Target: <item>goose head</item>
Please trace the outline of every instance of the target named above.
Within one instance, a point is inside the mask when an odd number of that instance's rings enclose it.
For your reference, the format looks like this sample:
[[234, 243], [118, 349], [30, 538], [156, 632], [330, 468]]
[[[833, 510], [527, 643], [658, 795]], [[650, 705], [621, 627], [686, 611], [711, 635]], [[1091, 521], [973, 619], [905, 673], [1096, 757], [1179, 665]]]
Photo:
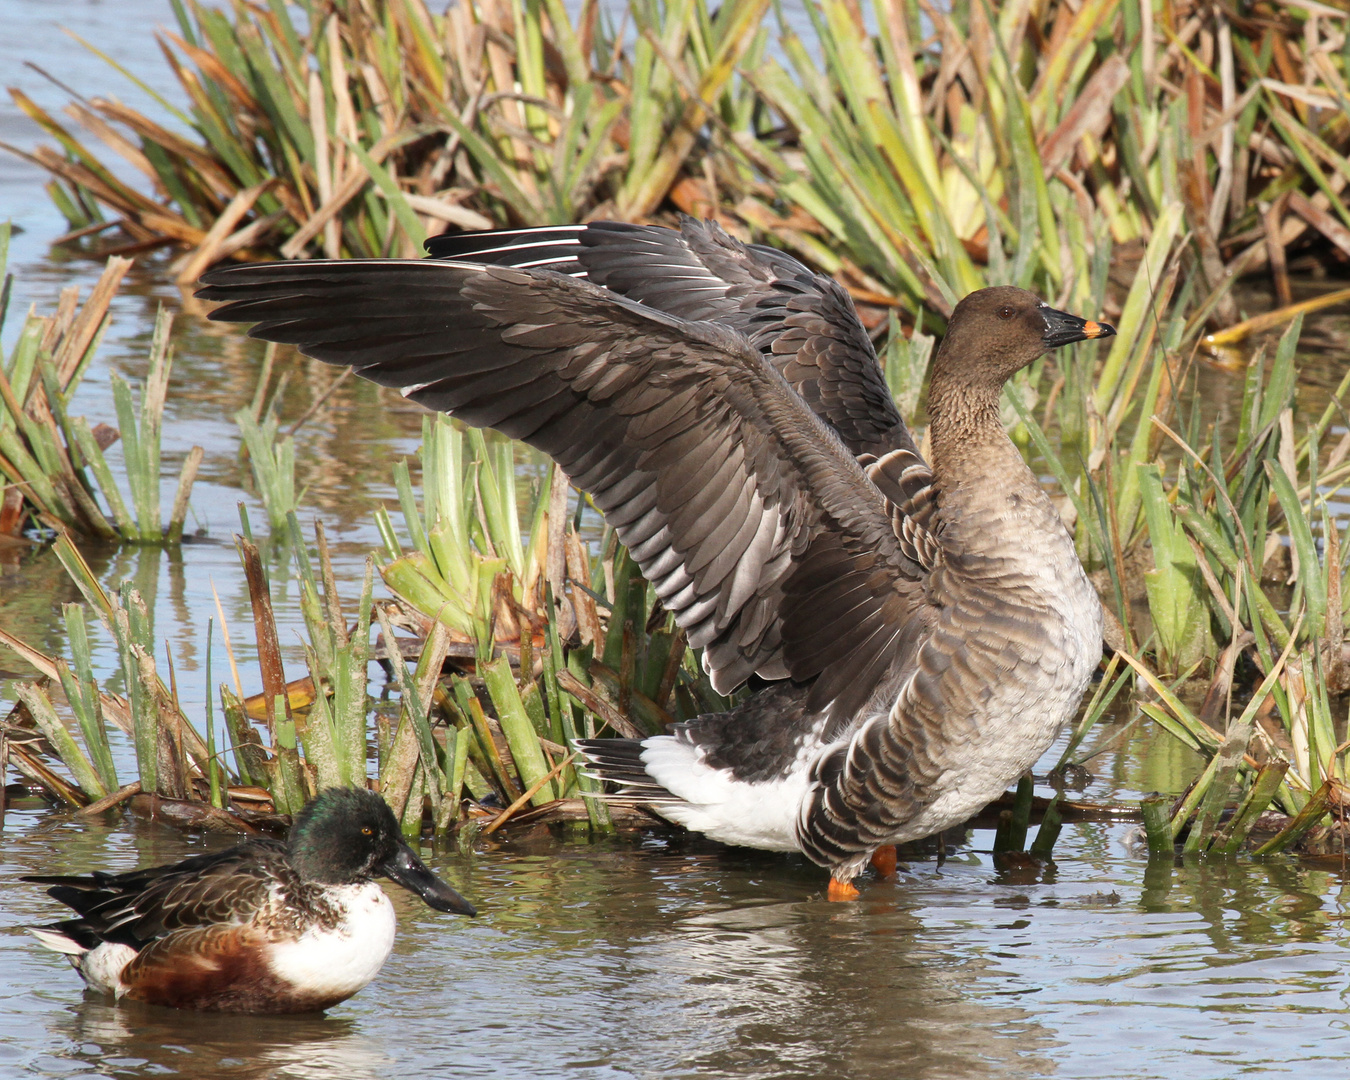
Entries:
[[981, 289], [963, 298], [954, 310], [946, 334], [934, 362], [933, 381], [938, 388], [957, 384], [996, 393], [1008, 379], [1051, 349], [1077, 341], [1112, 336], [1117, 332], [1109, 324], [1093, 321], [1050, 307], [1033, 293], [1010, 285]]

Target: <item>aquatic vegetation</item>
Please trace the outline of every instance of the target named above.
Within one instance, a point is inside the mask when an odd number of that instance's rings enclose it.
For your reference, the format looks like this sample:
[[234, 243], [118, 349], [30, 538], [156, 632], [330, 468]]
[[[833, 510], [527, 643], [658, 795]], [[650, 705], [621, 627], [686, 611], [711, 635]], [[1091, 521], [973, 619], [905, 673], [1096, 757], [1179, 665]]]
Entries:
[[[247, 534], [235, 537], [252, 604], [261, 692], [245, 697], [222, 611], [220, 626], [236, 685], [219, 687], [226, 739], [219, 749], [213, 718], [194, 725], [158, 676], [144, 605], [129, 582], [112, 597], [103, 590], [67, 535], [55, 543], [65, 568], [114, 638], [129, 698], [109, 694], [93, 679], [84, 607], [67, 607], [70, 662], [43, 653], [0, 629], [0, 641], [61, 688], [81, 738], [78, 742], [61, 723], [47, 684], [17, 683], [9, 749], [16, 768], [59, 801], [90, 814], [144, 794], [179, 805], [176, 818], [187, 823], [252, 821], [261, 808], [289, 814], [326, 786], [362, 786], [372, 777], [408, 833], [449, 831], [471, 821], [491, 832], [514, 820], [580, 820], [608, 829], [612, 812], [582, 796], [598, 785], [572, 768], [571, 740], [615, 728], [632, 735], [721, 702], [665, 615], [649, 633], [653, 599], [622, 548], [608, 544], [608, 566], [571, 529], [565, 490], [544, 473], [529, 531], [521, 531], [511, 443], [473, 433], [480, 456], [465, 459], [465, 433], [439, 418], [427, 422], [423, 470], [426, 514], [419, 512], [405, 463], [396, 469], [408, 529], [425, 548], [403, 555], [387, 512], [378, 511], [392, 560], [379, 568], [399, 601], [374, 601], [375, 560], [370, 558], [354, 621], [337, 590], [323, 527], [316, 522], [312, 551], [292, 510], [271, 542], [285, 542], [306, 626], [306, 678], [286, 679], [269, 585], [258, 546]], [[132, 739], [138, 780], [119, 786], [108, 747], [110, 722]], [[368, 662], [385, 663], [400, 704], [392, 716], [371, 697]], [[438, 564], [471, 568], [475, 588], [460, 595], [433, 569]], [[558, 570], [557, 604], [544, 566], [564, 567], [570, 559], [576, 580]], [[450, 533], [450, 507], [457, 507], [474, 526]], [[449, 601], [463, 614], [462, 628], [446, 624]], [[404, 662], [407, 649], [418, 658], [414, 671]], [[373, 624], [381, 631], [374, 651], [370, 639]], [[395, 624], [417, 637], [396, 636]]]
[[[1350, 142], [1344, 19], [1315, 6], [1273, 3], [1251, 13], [1120, 1], [928, 10], [925, 39], [913, 11], [882, 1], [872, 24], [843, 0], [807, 4], [818, 52], [756, 2], [629, 5], [632, 34], [610, 28], [597, 4], [456, 3], [439, 16], [418, 0], [305, 6], [307, 18], [290, 22], [286, 5], [214, 7], [183, 0], [163, 47], [187, 94], [186, 138], [105, 97], [71, 104], [74, 120], [127, 154], [149, 183], [148, 194], [116, 178], [94, 150], [20, 94], [15, 98], [60, 144], [37, 152], [78, 243], [116, 226], [130, 245], [182, 248], [174, 273], [188, 282], [214, 261], [265, 255], [415, 255], [429, 232], [689, 211], [790, 249], [838, 277], [888, 335], [882, 361], [904, 416], [920, 415], [932, 339], [959, 294], [992, 281], [1024, 284], [1067, 308], [1109, 311], [1120, 332], [1105, 356], [1073, 347], [1017, 376], [1004, 400], [1004, 422], [1037, 471], [1052, 478], [1080, 553], [1117, 623], [1110, 640], [1122, 650], [1065, 753], [1071, 762], [1101, 712], [1132, 678], [1144, 686], [1136, 712], [1208, 759], [1197, 785], [1162, 816], [1168, 835], [1195, 850], [1237, 851], [1271, 804], [1297, 816], [1276, 847], [1338, 811], [1345, 752], [1336, 739], [1344, 689], [1345, 541], [1329, 502], [1350, 474], [1345, 440], [1329, 445], [1350, 377], [1302, 431], [1292, 413], [1299, 312], [1345, 300], [1347, 290], [1244, 320], [1227, 291], [1240, 274], [1268, 268], [1281, 291], [1298, 257], [1335, 265], [1350, 253], [1345, 155]], [[326, 572], [321, 538], [312, 558], [299, 530], [293, 467], [274, 412], [259, 401], [239, 418], [273, 539], [290, 546], [309, 626], [310, 692], [273, 670], [255, 701], [239, 686], [223, 698], [234, 764], [185, 755], [193, 792], [258, 786], [277, 807], [295, 806], [317, 777], [364, 778], [367, 743], [406, 827], [453, 828], [464, 792], [523, 817], [550, 804], [602, 825], [606, 810], [572, 801], [589, 783], [568, 761], [568, 740], [606, 726], [638, 735], [719, 705], [680, 635], [609, 534], [590, 535], [557, 475], [522, 466], [509, 444], [432, 421], [424, 432], [421, 506], [406, 466], [394, 473], [402, 516], [376, 510], [385, 547], [372, 567], [401, 602], [392, 614], [365, 589], [352, 630]], [[4, 370], [11, 392], [0, 407], [0, 464], [8, 484], [0, 535], [34, 522], [84, 537], [159, 538], [158, 425], [170, 357], [163, 323], [140, 417], [125, 386], [116, 392], [131, 498], [122, 497], [102, 455], [109, 432], [64, 416], [64, 402], [94, 349], [122, 263], [115, 261], [83, 308], [25, 328]], [[74, 655], [77, 724], [67, 746], [34, 689], [23, 704], [69, 769], [44, 781], [79, 802], [117, 789], [99, 750], [97, 709], [126, 719], [149, 755], [160, 700], [148, 682], [120, 714], [87, 692]], [[1213, 425], [1195, 391], [1202, 363], [1245, 365], [1237, 425]], [[382, 653], [401, 695], [397, 719], [368, 711], [365, 659]], [[179, 768], [165, 750], [138, 780], [158, 791]], [[1231, 344], [1288, 324], [1276, 347], [1238, 355]], [[430, 647], [414, 671], [392, 634], [396, 625]], [[181, 533], [189, 468], [167, 530]], [[134, 630], [135, 597], [118, 595], [114, 603]], [[1020, 811], [1000, 845], [1019, 847]], [[260, 574], [254, 613], [271, 604]], [[372, 655], [369, 625], [389, 623]], [[1186, 684], [1209, 689], [1197, 706]]]
[[[1176, 213], [1185, 214], [1185, 262], [1199, 282], [1182, 307], [1226, 325], [1238, 319], [1228, 288], [1232, 278], [1270, 264], [1288, 300], [1286, 248], [1319, 234], [1326, 248], [1347, 254], [1343, 156], [1350, 133], [1342, 18], [1321, 19], [1294, 5], [1270, 4], [1254, 14], [1115, 0], [1077, 5], [957, 5], [917, 8], [878, 2], [874, 35], [846, 0], [806, 4], [818, 52], [788, 29], [782, 33], [783, 56], [746, 75], [762, 96], [791, 125], [771, 171], [780, 200], [811, 215], [823, 231], [787, 229], [788, 240], [859, 289], [875, 289], [945, 314], [957, 297], [982, 284], [1008, 281], [1082, 307], [1101, 246], [1143, 246]], [[773, 200], [761, 206], [757, 223], [772, 231]]]
[[[612, 729], [631, 737], [662, 732], [669, 721], [723, 708], [681, 635], [612, 535], [581, 532], [589, 512], [558, 476], [502, 439], [435, 418], [424, 421], [420, 498], [406, 462], [393, 469], [400, 513], [374, 510], [384, 544], [354, 606], [338, 596], [321, 528], [307, 545], [293, 508], [270, 531], [291, 560], [307, 628], [307, 679], [287, 678], [276, 639], [267, 575], [246, 524], [238, 544], [253, 603], [262, 692], [249, 697], [240, 681], [220, 694], [226, 737], [183, 715], [160, 679], [139, 598], [128, 587], [106, 596], [65, 536], [56, 549], [118, 645], [127, 700], [104, 693], [92, 679], [84, 615], [68, 611], [69, 665], [6, 638], [60, 688], [76, 723], [67, 730], [52, 688], [24, 685], [11, 723], [35, 734], [10, 741], [11, 760], [68, 806], [98, 806], [148, 793], [210, 809], [294, 811], [316, 789], [374, 778], [409, 832], [562, 818], [604, 827], [612, 810], [583, 797], [595, 784], [573, 767], [570, 741]], [[1167, 837], [1199, 851], [1274, 850], [1324, 827], [1345, 777], [1345, 749], [1337, 740], [1333, 701], [1345, 686], [1343, 572], [1348, 548], [1327, 503], [1350, 474], [1345, 441], [1325, 446], [1350, 376], [1300, 437], [1291, 411], [1299, 320], [1247, 368], [1237, 428], [1211, 424], [1193, 387], [1198, 365], [1182, 347], [1189, 320], [1164, 303], [1178, 280], [1175, 231], [1159, 231], [1138, 271], [1121, 319], [1134, 338], [1097, 368], [1089, 354], [1071, 351], [1036, 365], [1005, 399], [1005, 419], [1035, 467], [1055, 478], [1083, 558], [1119, 624], [1116, 660], [1081, 719], [1064, 759], [1071, 764], [1093, 725], [1132, 677], [1141, 683], [1136, 712], [1208, 759], [1195, 787], [1163, 815]], [[895, 336], [884, 359], [896, 396], [912, 409], [926, 372], [931, 338]], [[110, 722], [129, 735], [137, 752], [137, 782], [123, 785], [107, 751]], [[371, 707], [367, 660], [382, 659], [400, 701], [396, 713]], [[1023, 800], [998, 838], [999, 850], [1020, 850], [1032, 812]], [[1187, 679], [1210, 681], [1203, 707], [1177, 691]], [[1049, 852], [1058, 808], [1052, 807], [1034, 851]], [[376, 572], [399, 600], [394, 607], [372, 596]], [[1292, 817], [1272, 834], [1264, 811], [1276, 807]]]
[[[423, 420], [422, 506], [419, 510], [405, 463], [394, 466], [403, 522], [414, 550], [405, 553], [387, 511], [376, 511], [386, 548], [380, 572], [387, 586], [419, 616], [430, 646], [459, 655], [451, 663], [465, 672], [452, 678], [442, 706], [458, 727], [467, 761], [484, 785], [496, 780], [500, 796], [513, 806], [524, 797], [536, 806], [597, 790], [595, 782], [571, 768], [569, 744], [609, 726], [626, 734], [660, 732], [666, 723], [718, 707], [722, 703], [670, 615], [660, 610], [653, 592], [610, 533], [595, 547], [584, 542], [576, 529], [584, 504], [569, 512], [569, 487], [557, 468], [536, 465], [527, 518], [521, 518], [520, 467], [513, 444], [497, 435], [463, 428], [438, 415]], [[607, 823], [607, 809], [588, 800], [585, 811], [595, 825]], [[473, 693], [481, 676], [491, 718]], [[493, 737], [498, 729], [508, 754], [500, 755]], [[503, 756], [516, 765], [517, 777], [503, 768]]]
[[[78, 808], [106, 808], [141, 793], [185, 800], [198, 780], [213, 772], [214, 756], [159, 675], [145, 604], [129, 581], [112, 596], [103, 589], [68, 535], [61, 535], [53, 546], [65, 569], [116, 642], [126, 698], [104, 691], [93, 676], [86, 614], [82, 605], [70, 604], [64, 610], [71, 660], [48, 656], [0, 629], [0, 641], [41, 673], [45, 680], [16, 687], [19, 702], [7, 722], [14, 728], [32, 728], [43, 735], [48, 752], [67, 767], [76, 782], [67, 784], [43, 763], [44, 745], [36, 741], [22, 748], [11, 743], [9, 753], [18, 768], [63, 803]], [[133, 783], [120, 786], [109, 748], [109, 723], [133, 740], [139, 778]], [[58, 683], [75, 718], [83, 745], [79, 745], [57, 718], [47, 687]]]
[[[1260, 844], [1262, 852], [1282, 850], [1335, 807], [1346, 778], [1347, 745], [1338, 738], [1332, 702], [1350, 688], [1344, 645], [1346, 537], [1329, 504], [1348, 478], [1345, 438], [1327, 454], [1320, 445], [1350, 386], [1348, 374], [1319, 418], [1296, 437], [1291, 407], [1301, 315], [1288, 326], [1269, 361], [1261, 349], [1246, 372], [1236, 432], [1202, 420], [1203, 400], [1182, 382], [1168, 411], [1146, 406], [1133, 444], [1152, 448], [1133, 463], [1123, 450], [1116, 477], [1132, 464], [1139, 484], [1129, 502], [1092, 487], [1092, 503], [1082, 500], [1117, 593], [1122, 655], [1141, 683], [1138, 710], [1209, 761], [1190, 789], [1165, 815], [1156, 805], [1149, 812], [1166, 823], [1150, 831], [1150, 845], [1168, 850], [1176, 839], [1189, 851], [1238, 851], [1266, 808], [1276, 804], [1296, 820]], [[1188, 677], [1208, 681], [1202, 704], [1195, 708], [1177, 690]], [[1132, 625], [1130, 595], [1145, 600], [1151, 626]], [[1153, 565], [1138, 579], [1120, 567], [1150, 552]], [[1255, 667], [1255, 685], [1242, 686], [1239, 662]], [[1177, 377], [1155, 361], [1153, 380]], [[1168, 686], [1157, 672], [1175, 672], [1178, 684]], [[1135, 653], [1151, 646], [1152, 665]]]
[[[162, 48], [191, 105], [184, 111], [157, 97], [158, 106], [193, 134], [187, 139], [121, 103], [100, 96], [73, 104], [75, 121], [127, 155], [153, 189], [149, 195], [118, 179], [76, 135], [17, 90], [14, 101], [56, 138], [63, 151], [39, 147], [32, 159], [54, 174], [52, 193], [76, 232], [86, 236], [117, 224], [139, 245], [171, 244], [189, 249], [175, 267], [180, 281], [191, 282], [215, 260], [270, 250], [337, 255], [415, 254], [424, 236], [445, 227], [488, 228], [494, 220], [573, 221], [607, 200], [626, 217], [651, 214], [683, 180], [684, 165], [703, 156], [695, 134], [707, 107], [748, 116], [753, 107], [747, 89], [734, 87], [736, 62], [763, 51], [765, 0], [734, 0], [714, 18], [703, 3], [635, 5], [639, 36], [627, 49], [594, 0], [584, 3], [574, 19], [563, 4], [499, 0], [459, 4], [436, 16], [423, 1], [300, 3], [303, 19], [293, 20], [287, 5], [236, 5], [228, 12], [196, 0], [171, 0], [177, 29], [159, 32]], [[682, 78], [698, 88], [691, 102]], [[678, 74], [667, 64], [682, 57]]]
[[[5, 481], [0, 506], [0, 544], [21, 543], [25, 527], [68, 530], [91, 539], [147, 543], [176, 543], [181, 539], [190, 493], [203, 452], [196, 446], [185, 456], [168, 524], [162, 524], [160, 504], [161, 455], [160, 434], [172, 365], [171, 316], [161, 308], [156, 320], [146, 380], [137, 409], [128, 383], [115, 373], [110, 377], [119, 428], [90, 424], [82, 417], [68, 415], [69, 402], [107, 327], [109, 305], [131, 262], [114, 256], [82, 306], [73, 291], [64, 295], [58, 311], [52, 316], [27, 315], [7, 361], [0, 361], [0, 477]], [[132, 509], [128, 507], [104, 453], [120, 437]], [[0, 223], [0, 279], [4, 276], [10, 226]], [[0, 291], [0, 325], [4, 320], [9, 291]]]
[[1124, 0], [1066, 4], [918, 8], [877, 0], [868, 18], [849, 0], [813, 0], [804, 6], [814, 43], [789, 21], [770, 24], [766, 0], [710, 5], [631, 0], [617, 30], [593, 0], [572, 14], [560, 3], [460, 0], [438, 15], [421, 0], [302, 4], [216, 8], [191, 0], [170, 0], [177, 28], [159, 32], [162, 49], [190, 105], [156, 102], [190, 137], [105, 96], [71, 102], [71, 118], [142, 172], [150, 192], [120, 181], [94, 148], [16, 89], [15, 102], [57, 141], [34, 152], [77, 240], [117, 225], [134, 247], [167, 244], [185, 249], [174, 270], [187, 283], [213, 262], [262, 254], [415, 255], [427, 233], [505, 224], [563, 223], [602, 215], [634, 220], [680, 208], [771, 239], [840, 277], [861, 300], [945, 317], [958, 296], [984, 284], [1015, 283], [1081, 308], [1113, 247], [1139, 248], [1184, 219], [1184, 261], [1196, 287], [1175, 298], [1179, 306], [1222, 329], [1240, 319], [1228, 283], [1245, 273], [1269, 268], [1287, 304], [1289, 261], [1307, 250], [1331, 263], [1350, 257], [1350, 215], [1344, 197], [1350, 129], [1343, 19], [1330, 10], [1277, 1], [1251, 13]]
[[233, 416], [240, 431], [257, 494], [267, 513], [270, 527], [275, 533], [287, 529], [288, 516], [297, 510], [302, 493], [296, 492], [294, 438], [292, 433], [279, 437], [280, 420], [277, 414], [278, 402], [285, 380], [284, 374], [264, 405], [275, 351], [270, 349], [263, 363], [263, 372], [253, 405], [239, 409]]

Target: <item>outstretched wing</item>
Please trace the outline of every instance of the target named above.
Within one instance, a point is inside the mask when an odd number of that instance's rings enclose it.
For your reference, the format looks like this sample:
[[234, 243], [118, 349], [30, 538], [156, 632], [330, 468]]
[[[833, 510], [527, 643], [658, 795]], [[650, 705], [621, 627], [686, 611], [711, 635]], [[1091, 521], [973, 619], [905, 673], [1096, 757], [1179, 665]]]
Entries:
[[843, 445], [744, 336], [722, 325], [673, 317], [589, 283], [556, 273], [436, 261], [354, 260], [236, 266], [209, 272], [199, 297], [227, 302], [212, 319], [255, 323], [251, 335], [296, 345], [309, 356], [344, 365], [427, 406], [537, 446], [560, 464], [575, 486], [589, 492], [695, 647], [702, 647], [715, 687], [726, 693], [750, 675], [814, 681], [812, 703], [839, 718], [853, 715], [895, 658], [896, 641], [926, 610], [919, 574], [900, 549], [885, 501]]
[[425, 245], [433, 257], [555, 271], [581, 277], [634, 300], [685, 319], [715, 321], [744, 333], [780, 372], [810, 407], [831, 425], [856, 457], [867, 453], [879, 457], [896, 448], [918, 452], [886, 385], [875, 351], [846, 291], [835, 280], [815, 273], [787, 253], [766, 246], [742, 244], [714, 223], [685, 217], [679, 231], [657, 226], [611, 222], [494, 232], [447, 234], [429, 239]]

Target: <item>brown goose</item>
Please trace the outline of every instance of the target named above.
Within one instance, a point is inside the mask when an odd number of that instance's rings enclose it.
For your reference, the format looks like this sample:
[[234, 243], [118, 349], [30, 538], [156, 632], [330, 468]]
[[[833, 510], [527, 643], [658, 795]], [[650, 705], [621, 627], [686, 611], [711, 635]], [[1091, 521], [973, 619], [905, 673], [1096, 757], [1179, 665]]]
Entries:
[[[831, 898], [857, 895], [850, 882], [879, 847], [925, 836], [970, 818], [1035, 761], [1073, 712], [1101, 651], [1101, 609], [1054, 509], [1002, 429], [997, 406], [1004, 381], [1050, 348], [1115, 331], [1050, 308], [1032, 294], [1009, 286], [980, 290], [958, 304], [933, 365], [930, 393], [932, 468], [924, 464], [890, 401], [869, 344], [846, 295], [780, 252], [743, 247], [715, 230], [688, 225], [679, 233], [647, 227], [587, 225], [574, 248], [604, 248], [594, 269], [543, 255], [542, 268], [439, 260], [359, 260], [235, 266], [207, 273], [199, 297], [226, 302], [211, 318], [255, 323], [250, 335], [291, 344], [475, 425], [492, 427], [546, 451], [603, 512], [704, 660], [716, 688], [727, 693], [753, 674], [772, 683], [726, 714], [699, 717], [663, 737], [585, 743], [597, 770], [667, 818], [727, 843], [801, 852], [831, 871]], [[467, 258], [537, 261], [489, 249], [529, 244], [529, 233], [476, 238]], [[625, 278], [615, 269], [644, 245], [657, 249], [645, 272], [633, 261]]]

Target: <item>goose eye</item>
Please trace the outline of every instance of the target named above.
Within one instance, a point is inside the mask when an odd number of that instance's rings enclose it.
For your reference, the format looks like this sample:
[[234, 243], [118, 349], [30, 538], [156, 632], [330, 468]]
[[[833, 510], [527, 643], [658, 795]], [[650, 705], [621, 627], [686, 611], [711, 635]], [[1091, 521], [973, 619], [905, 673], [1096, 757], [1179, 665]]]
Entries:
[[1015, 310], [1011, 307], [1004, 306], [997, 313], [997, 317], [1004, 320], [1013, 318], [1015, 314]]

